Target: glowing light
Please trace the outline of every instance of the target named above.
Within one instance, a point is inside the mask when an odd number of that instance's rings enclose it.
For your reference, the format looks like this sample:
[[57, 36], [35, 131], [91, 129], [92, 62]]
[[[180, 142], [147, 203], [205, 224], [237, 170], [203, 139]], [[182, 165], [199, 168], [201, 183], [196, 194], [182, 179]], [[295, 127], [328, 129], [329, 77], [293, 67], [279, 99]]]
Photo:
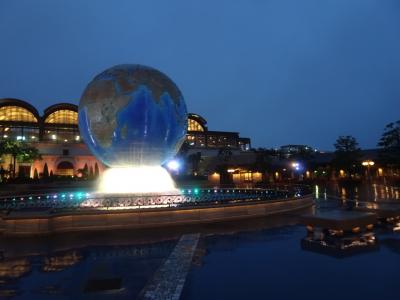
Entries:
[[50, 137], [54, 140], [58, 139], [57, 138], [55, 134], [54, 134]]
[[180, 169], [180, 165], [178, 161], [176, 160], [172, 160], [167, 163], [167, 168], [170, 170], [174, 171], [178, 171]]
[[364, 166], [372, 166], [376, 163], [374, 161], [366, 160], [368, 161], [363, 161], [362, 164]]
[[105, 171], [102, 176], [99, 187], [99, 193], [137, 193], [141, 194], [150, 193], [168, 193], [175, 194], [179, 193], [175, 186], [170, 174], [163, 168], [159, 166], [143, 166], [141, 167], [111, 168]]
[[228, 173], [232, 173], [236, 171], [233, 169], [228, 169], [227, 171]]

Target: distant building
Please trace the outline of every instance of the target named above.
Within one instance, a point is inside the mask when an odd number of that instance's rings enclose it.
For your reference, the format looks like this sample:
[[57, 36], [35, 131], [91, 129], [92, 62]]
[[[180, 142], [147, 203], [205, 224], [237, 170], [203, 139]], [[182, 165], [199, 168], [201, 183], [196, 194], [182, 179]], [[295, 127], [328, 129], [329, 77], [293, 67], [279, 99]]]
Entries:
[[238, 149], [244, 151], [248, 151], [251, 147], [251, 143], [249, 138], [239, 137], [239, 133], [235, 132], [211, 131], [208, 130], [206, 120], [197, 114], [189, 113], [188, 117], [188, 121], [187, 142], [190, 147], [200, 149], [209, 148], [213, 149], [218, 148], [227, 148]]
[[[56, 175], [68, 175], [72, 176], [79, 175], [79, 170], [85, 168], [89, 170], [98, 169], [100, 173], [104, 168], [101, 162], [96, 159], [81, 140], [78, 125], [78, 106], [68, 103], [58, 103], [45, 109], [43, 115], [40, 115], [36, 108], [22, 100], [8, 98], [0, 100], [0, 140], [13, 140], [29, 142], [39, 149], [43, 159], [35, 162], [30, 166], [22, 164], [18, 165], [17, 172], [22, 168], [32, 177], [36, 170], [38, 174], [42, 173], [46, 163], [48, 171]], [[188, 114], [188, 130], [186, 139], [188, 147], [194, 151], [200, 151], [211, 149], [229, 148], [233, 150], [245, 151], [251, 148], [250, 138], [241, 138], [237, 132], [208, 131], [206, 120], [197, 114]], [[10, 161], [0, 161], [1, 166], [5, 171], [10, 169]], [[31, 170], [26, 170], [27, 166]]]
[[314, 148], [307, 145], [297, 145], [291, 144], [289, 145], [285, 145], [280, 147], [279, 151], [282, 156], [286, 158], [290, 158], [292, 156], [297, 154], [301, 154], [317, 152], [317, 149]]

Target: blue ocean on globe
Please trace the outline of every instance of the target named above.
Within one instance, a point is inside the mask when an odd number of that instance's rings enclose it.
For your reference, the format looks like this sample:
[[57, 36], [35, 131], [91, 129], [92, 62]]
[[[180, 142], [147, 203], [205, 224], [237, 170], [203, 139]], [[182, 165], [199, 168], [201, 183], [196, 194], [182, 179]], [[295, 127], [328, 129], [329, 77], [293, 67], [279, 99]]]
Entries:
[[99, 74], [88, 84], [80, 100], [78, 113], [80, 133], [84, 141], [93, 154], [105, 164], [111, 167], [142, 166], [162, 165], [172, 158], [177, 152], [185, 139], [187, 124], [187, 111], [184, 99], [180, 91], [173, 81], [164, 74], [157, 70], [146, 66], [138, 65], [117, 65]]

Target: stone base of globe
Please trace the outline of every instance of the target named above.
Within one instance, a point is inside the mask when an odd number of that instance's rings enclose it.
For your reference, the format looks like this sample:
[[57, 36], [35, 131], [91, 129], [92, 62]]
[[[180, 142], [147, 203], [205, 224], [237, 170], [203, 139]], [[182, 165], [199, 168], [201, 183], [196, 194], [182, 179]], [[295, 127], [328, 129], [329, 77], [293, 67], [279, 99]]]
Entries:
[[98, 192], [104, 194], [119, 194], [123, 193], [136, 194], [162, 194], [166, 195], [169, 194], [174, 195], [179, 194], [179, 190], [175, 187], [175, 183], [168, 172], [160, 166], [142, 166], [138, 167], [125, 167], [111, 168], [105, 171], [101, 177]]

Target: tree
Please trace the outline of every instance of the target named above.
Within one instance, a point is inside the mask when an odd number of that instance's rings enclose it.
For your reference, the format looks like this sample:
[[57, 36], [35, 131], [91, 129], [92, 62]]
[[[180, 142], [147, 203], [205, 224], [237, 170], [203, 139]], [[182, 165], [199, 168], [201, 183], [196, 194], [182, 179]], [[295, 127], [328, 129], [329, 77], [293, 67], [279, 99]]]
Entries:
[[87, 179], [89, 175], [89, 168], [86, 162], [84, 166], [82, 169], [78, 169], [78, 171], [81, 175], [82, 180], [83, 179]]
[[378, 146], [381, 147], [380, 154], [382, 161], [388, 165], [395, 166], [400, 166], [400, 120], [389, 124], [384, 128], [384, 132], [378, 143]]
[[226, 162], [229, 161], [231, 158], [233, 153], [229, 147], [222, 147], [224, 148], [220, 148], [217, 155], [220, 161], [221, 160]]
[[89, 171], [89, 178], [92, 179], [94, 178], [94, 171], [93, 166], [90, 166]]
[[38, 172], [36, 168], [35, 167], [34, 172], [33, 178], [36, 180], [40, 179], [39, 178]]
[[29, 145], [25, 143], [21, 143], [20, 148], [20, 152], [18, 156], [17, 157], [18, 162], [31, 163], [36, 160], [40, 160], [42, 159], [41, 154], [40, 154], [38, 149]]
[[201, 156], [201, 152], [191, 153], [187, 158], [187, 162], [191, 165], [191, 174], [194, 175], [198, 174], [199, 170], [199, 166], [202, 159]]
[[348, 135], [346, 136], [339, 136], [334, 145], [335, 149], [336, 149], [335, 153], [352, 153], [356, 152], [360, 150], [360, 148], [358, 148], [358, 143], [354, 137]]
[[358, 168], [359, 163], [358, 163], [361, 157], [360, 149], [357, 141], [354, 137], [347, 135], [349, 136], [339, 136], [334, 145], [335, 149], [335, 154], [334, 158], [332, 162], [336, 169], [340, 169], [353, 170]]
[[0, 155], [10, 155], [12, 159], [11, 166], [12, 164], [12, 178], [15, 178], [16, 170], [16, 161], [23, 162], [32, 162], [35, 160], [41, 159], [41, 156], [37, 148], [33, 147], [26, 143], [15, 141], [6, 140], [0, 142]]
[[10, 155], [12, 160], [11, 161], [10, 165], [12, 168], [10, 167], [12, 178], [16, 178], [15, 177], [16, 170], [15, 172], [17, 156], [20, 154], [20, 143], [18, 142], [6, 140], [7, 141], [4, 141], [0, 142], [0, 155]]
[[95, 163], [94, 174], [95, 178], [98, 178], [99, 176], [99, 168], [97, 162]]
[[43, 170], [43, 178], [48, 178], [49, 176], [49, 172], [47, 163], [45, 163]]
[[270, 150], [262, 148], [258, 148], [257, 150], [254, 150], [255, 154], [255, 160], [253, 164], [251, 169], [254, 170], [265, 173], [264, 172], [271, 166], [272, 159], [272, 155]]

